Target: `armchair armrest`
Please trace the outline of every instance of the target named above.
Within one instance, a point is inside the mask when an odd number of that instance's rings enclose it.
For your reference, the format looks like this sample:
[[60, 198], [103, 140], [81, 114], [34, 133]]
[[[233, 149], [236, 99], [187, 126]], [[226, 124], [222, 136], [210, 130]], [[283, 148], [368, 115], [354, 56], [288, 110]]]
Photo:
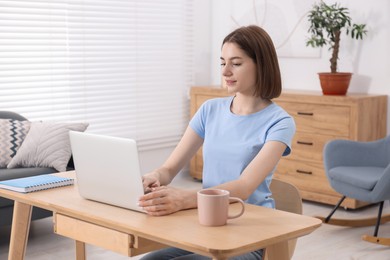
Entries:
[[384, 171], [384, 172], [382, 176], [378, 181], [371, 194], [372, 198], [371, 197], [372, 201], [378, 201], [384, 198], [390, 199], [390, 164], [389, 164]]

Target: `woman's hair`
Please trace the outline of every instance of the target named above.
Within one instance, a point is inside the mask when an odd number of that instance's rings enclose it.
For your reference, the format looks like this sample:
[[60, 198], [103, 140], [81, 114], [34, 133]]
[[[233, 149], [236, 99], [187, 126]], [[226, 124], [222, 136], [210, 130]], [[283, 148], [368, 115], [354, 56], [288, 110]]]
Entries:
[[225, 37], [221, 46], [227, 42], [236, 44], [253, 60], [256, 65], [257, 71], [256, 87], [254, 95], [262, 97], [264, 99], [270, 99], [278, 97], [281, 93], [282, 87], [280, 69], [275, 48], [271, 39], [267, 32], [261, 28], [255, 25], [249, 25], [251, 26], [241, 27], [235, 30]]

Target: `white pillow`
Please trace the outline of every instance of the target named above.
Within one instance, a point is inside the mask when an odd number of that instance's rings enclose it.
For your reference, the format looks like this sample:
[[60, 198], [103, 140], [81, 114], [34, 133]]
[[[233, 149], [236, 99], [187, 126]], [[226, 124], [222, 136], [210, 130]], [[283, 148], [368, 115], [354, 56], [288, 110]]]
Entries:
[[58, 172], [66, 171], [66, 167], [71, 156], [71, 150], [69, 136], [69, 130], [84, 132], [88, 125], [85, 123], [67, 123], [45, 122], [32, 122], [28, 133], [24, 141], [19, 149], [6, 168], [29, 167], [48, 167], [55, 168]]

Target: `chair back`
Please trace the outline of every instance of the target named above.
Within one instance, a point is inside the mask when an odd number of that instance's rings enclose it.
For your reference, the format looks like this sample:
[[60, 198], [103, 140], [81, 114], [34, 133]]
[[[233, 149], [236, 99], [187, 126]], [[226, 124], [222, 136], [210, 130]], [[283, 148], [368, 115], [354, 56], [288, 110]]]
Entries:
[[[303, 211], [302, 206], [302, 199], [298, 189], [294, 185], [277, 179], [273, 179], [271, 183], [270, 188], [272, 192], [272, 196], [275, 201], [276, 209], [293, 213], [298, 214], [302, 214]], [[294, 253], [297, 241], [297, 239], [293, 239], [288, 241], [289, 255], [289, 259], [291, 259]], [[264, 258], [267, 259], [267, 256]]]

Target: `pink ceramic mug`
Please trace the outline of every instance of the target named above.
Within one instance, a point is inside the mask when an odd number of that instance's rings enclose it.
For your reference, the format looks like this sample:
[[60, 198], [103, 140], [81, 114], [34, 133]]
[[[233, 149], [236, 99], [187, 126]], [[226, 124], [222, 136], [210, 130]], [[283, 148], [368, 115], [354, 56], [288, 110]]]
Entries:
[[[197, 195], [198, 215], [200, 224], [207, 226], [221, 226], [226, 224], [227, 219], [231, 219], [239, 217], [244, 213], [245, 208], [244, 203], [241, 199], [234, 197], [230, 197], [229, 191], [220, 189], [205, 189], [198, 191]], [[229, 201], [235, 201], [240, 203], [242, 207], [240, 213], [233, 215], [229, 215]]]

